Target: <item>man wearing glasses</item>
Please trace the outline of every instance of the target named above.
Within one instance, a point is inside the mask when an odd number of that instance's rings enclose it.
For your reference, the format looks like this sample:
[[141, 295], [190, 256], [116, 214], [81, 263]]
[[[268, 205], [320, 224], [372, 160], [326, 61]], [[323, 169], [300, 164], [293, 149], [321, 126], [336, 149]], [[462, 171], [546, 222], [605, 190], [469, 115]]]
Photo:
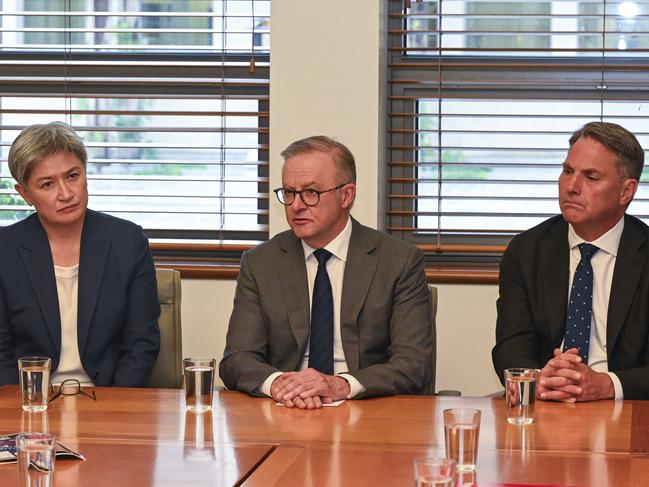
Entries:
[[434, 379], [433, 358], [434, 336], [422, 254], [414, 246], [358, 223], [350, 215], [356, 192], [356, 174], [354, 157], [344, 145], [327, 137], [315, 136], [294, 142], [283, 153], [282, 187], [274, 190], [285, 211], [290, 229], [243, 255], [224, 356], [220, 364], [220, 376], [228, 388], [271, 397], [289, 407], [314, 409], [337, 400], [381, 395], [429, 393]]

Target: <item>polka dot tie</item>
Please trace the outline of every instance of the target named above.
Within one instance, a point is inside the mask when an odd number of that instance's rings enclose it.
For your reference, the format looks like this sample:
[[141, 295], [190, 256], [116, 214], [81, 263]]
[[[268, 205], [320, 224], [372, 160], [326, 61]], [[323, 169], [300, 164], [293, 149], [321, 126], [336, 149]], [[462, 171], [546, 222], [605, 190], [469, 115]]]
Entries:
[[564, 351], [571, 348], [577, 348], [584, 364], [588, 363], [590, 333], [592, 314], [593, 274], [591, 263], [591, 257], [600, 249], [592, 244], [584, 243], [578, 245], [581, 255], [581, 259], [575, 271], [569, 300], [564, 343]]

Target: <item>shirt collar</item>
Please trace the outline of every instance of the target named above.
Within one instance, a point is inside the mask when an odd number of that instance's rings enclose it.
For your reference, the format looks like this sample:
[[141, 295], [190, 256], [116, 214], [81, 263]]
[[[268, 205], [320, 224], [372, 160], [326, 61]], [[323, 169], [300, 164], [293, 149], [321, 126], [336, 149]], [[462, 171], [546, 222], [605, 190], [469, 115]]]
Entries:
[[[330, 252], [341, 261], [346, 262], [347, 255], [352, 231], [351, 217], [348, 217], [347, 223], [343, 230], [331, 241], [324, 248]], [[312, 248], [302, 240], [301, 242], [304, 250], [305, 260], [307, 260], [313, 253], [316, 249]]]
[[[613, 256], [617, 257], [617, 254], [621, 237], [624, 227], [624, 215], [615, 226], [599, 238], [591, 242], [589, 242]], [[571, 224], [569, 224], [568, 241], [571, 250], [581, 243], [587, 242], [577, 235]]]

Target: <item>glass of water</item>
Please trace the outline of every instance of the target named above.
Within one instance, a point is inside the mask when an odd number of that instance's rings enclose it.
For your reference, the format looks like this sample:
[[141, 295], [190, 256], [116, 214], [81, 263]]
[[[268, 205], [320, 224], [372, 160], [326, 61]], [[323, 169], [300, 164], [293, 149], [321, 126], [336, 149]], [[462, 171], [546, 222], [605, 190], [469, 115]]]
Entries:
[[414, 460], [414, 474], [416, 487], [455, 487], [457, 479], [456, 463], [455, 460], [436, 457], [426, 457], [422, 458], [418, 458]]
[[51, 365], [51, 359], [47, 357], [22, 357], [18, 359], [19, 379], [21, 389], [22, 405], [23, 410], [30, 412], [41, 412], [47, 410]]
[[17, 466], [20, 487], [51, 487], [54, 482], [55, 448], [56, 441], [54, 435], [43, 433], [29, 432], [27, 433], [22, 433], [16, 436], [16, 449], [18, 460]]
[[212, 410], [212, 403], [214, 384], [214, 375], [216, 364], [216, 359], [187, 358], [183, 359], [184, 383], [187, 410], [196, 413], [202, 413]]
[[505, 391], [507, 415], [507, 421], [512, 424], [529, 424], [534, 421], [535, 399], [537, 382], [540, 372], [538, 369], [521, 368], [509, 368], [504, 370], [505, 386]]
[[445, 435], [446, 457], [455, 460], [459, 471], [466, 470], [475, 470], [477, 462], [479, 434], [481, 415], [481, 411], [476, 409], [460, 408], [454, 409], [445, 409], [443, 412]]

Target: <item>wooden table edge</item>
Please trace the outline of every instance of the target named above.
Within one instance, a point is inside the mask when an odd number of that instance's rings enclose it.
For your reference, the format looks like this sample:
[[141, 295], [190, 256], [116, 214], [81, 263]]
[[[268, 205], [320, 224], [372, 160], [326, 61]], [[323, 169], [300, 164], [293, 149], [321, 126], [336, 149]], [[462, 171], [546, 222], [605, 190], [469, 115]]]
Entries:
[[265, 487], [276, 484], [282, 476], [300, 456], [304, 455], [306, 451], [306, 447], [296, 446], [285, 446], [279, 445], [274, 448], [272, 452], [252, 471], [242, 484], [243, 487]]

